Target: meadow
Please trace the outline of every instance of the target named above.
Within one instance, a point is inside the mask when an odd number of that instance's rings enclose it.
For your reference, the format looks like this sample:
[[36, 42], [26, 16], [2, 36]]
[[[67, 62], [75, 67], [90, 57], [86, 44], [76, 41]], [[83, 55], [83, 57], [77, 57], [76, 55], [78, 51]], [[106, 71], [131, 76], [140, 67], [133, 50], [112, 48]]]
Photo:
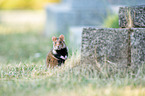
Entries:
[[68, 41], [67, 43], [69, 47], [69, 58], [63, 66], [52, 69], [46, 69], [45, 63], [45, 59], [48, 52], [52, 47], [51, 36], [47, 37], [42, 33], [43, 27], [34, 28], [30, 26], [16, 27], [1, 23], [0, 26], [0, 96], [145, 96], [145, 65], [140, 66], [136, 69], [128, 68], [130, 69], [118, 69], [115, 64], [104, 62], [104, 64], [98, 64], [100, 63], [92, 64], [82, 64], [80, 61], [80, 53], [72, 50], [70, 44], [72, 43]]

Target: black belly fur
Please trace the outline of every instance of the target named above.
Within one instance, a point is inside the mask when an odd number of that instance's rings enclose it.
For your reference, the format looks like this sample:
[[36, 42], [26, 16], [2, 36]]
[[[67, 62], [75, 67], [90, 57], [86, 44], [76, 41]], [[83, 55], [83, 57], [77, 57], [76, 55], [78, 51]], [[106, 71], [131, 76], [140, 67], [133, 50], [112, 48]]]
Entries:
[[58, 60], [59, 58], [58, 63], [59, 63], [58, 66], [59, 66], [65, 62], [65, 60], [59, 57], [62, 56], [64, 57], [69, 55], [68, 54], [67, 48], [64, 48], [60, 50], [55, 50], [57, 54], [53, 54]]
[[61, 55], [65, 57], [67, 54], [68, 56], [67, 48], [64, 48], [60, 50], [56, 50], [57, 54]]

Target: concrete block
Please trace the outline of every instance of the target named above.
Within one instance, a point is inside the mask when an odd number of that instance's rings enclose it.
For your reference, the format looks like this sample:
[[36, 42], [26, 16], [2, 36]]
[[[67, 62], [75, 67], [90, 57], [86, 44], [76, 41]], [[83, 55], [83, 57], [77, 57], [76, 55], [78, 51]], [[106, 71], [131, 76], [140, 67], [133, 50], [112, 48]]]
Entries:
[[[97, 60], [97, 62], [104, 63], [104, 61], [105, 59], [121, 66], [126, 66], [128, 63], [129, 52], [128, 52], [130, 47], [131, 57], [131, 64], [141, 64], [145, 63], [145, 29], [143, 28], [132, 28], [130, 34], [127, 33], [130, 31], [130, 29], [123, 29], [105, 28], [84, 28], [82, 33], [82, 37], [81, 54], [81, 58], [82, 62], [87, 63], [95, 63], [95, 60]], [[130, 43], [131, 46], [129, 46], [129, 41]], [[130, 36], [130, 41], [129, 39]]]
[[145, 64], [145, 28], [133, 28], [133, 33], [131, 35], [131, 54], [132, 58], [131, 56], [132, 59], [131, 59], [134, 64], [139, 65], [137, 64], [141, 65], [139, 64]]
[[130, 27], [137, 28], [145, 28], [145, 5], [140, 5], [142, 6], [138, 6], [124, 7], [120, 7], [119, 12], [119, 26], [122, 28], [126, 28]]

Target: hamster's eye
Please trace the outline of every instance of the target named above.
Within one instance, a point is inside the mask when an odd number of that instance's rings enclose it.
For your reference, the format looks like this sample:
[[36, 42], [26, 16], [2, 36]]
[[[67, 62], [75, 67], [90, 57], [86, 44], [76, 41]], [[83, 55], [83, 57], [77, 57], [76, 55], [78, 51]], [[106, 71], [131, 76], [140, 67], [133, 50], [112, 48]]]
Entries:
[[61, 44], [63, 42], [60, 41], [59, 43]]

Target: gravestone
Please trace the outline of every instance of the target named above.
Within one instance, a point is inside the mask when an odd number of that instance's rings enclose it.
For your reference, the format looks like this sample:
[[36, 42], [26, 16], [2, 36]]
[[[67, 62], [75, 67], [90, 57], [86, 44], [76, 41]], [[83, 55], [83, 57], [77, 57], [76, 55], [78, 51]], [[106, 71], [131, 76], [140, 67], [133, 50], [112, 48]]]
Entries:
[[[128, 63], [128, 56], [130, 56], [131, 62], [131, 64], [136, 65], [145, 63], [145, 29], [143, 28], [134, 28], [130, 29], [124, 28], [125, 29], [105, 28], [85, 28], [83, 29], [82, 38], [81, 57], [82, 61], [89, 64], [95, 64], [95, 60], [100, 63], [103, 64], [105, 59], [109, 61], [119, 65], [120, 66], [126, 66]], [[131, 32], [129, 35], [129, 31], [131, 30]], [[130, 50], [130, 54], [129, 52], [129, 48], [131, 48]], [[130, 42], [130, 47], [129, 45]]]
[[132, 58], [132, 62], [135, 64], [145, 64], [145, 28], [133, 28], [134, 31], [131, 36], [131, 52], [132, 50], [131, 54]]
[[104, 19], [107, 15], [107, 11], [108, 13], [110, 10], [108, 5], [107, 2], [102, 1], [98, 0], [90, 0], [92, 1], [86, 0], [64, 0], [61, 4], [47, 5], [46, 8], [46, 27], [45, 34], [48, 35], [56, 33], [67, 34], [70, 28], [70, 27], [75, 26], [79, 27], [86, 26], [96, 26], [102, 23]]
[[138, 6], [124, 7], [120, 7], [119, 12], [119, 25], [121, 28], [125, 28], [129, 26], [130, 26], [130, 22], [131, 23], [131, 27], [138, 28], [145, 28], [145, 5], [140, 5], [142, 6]]

